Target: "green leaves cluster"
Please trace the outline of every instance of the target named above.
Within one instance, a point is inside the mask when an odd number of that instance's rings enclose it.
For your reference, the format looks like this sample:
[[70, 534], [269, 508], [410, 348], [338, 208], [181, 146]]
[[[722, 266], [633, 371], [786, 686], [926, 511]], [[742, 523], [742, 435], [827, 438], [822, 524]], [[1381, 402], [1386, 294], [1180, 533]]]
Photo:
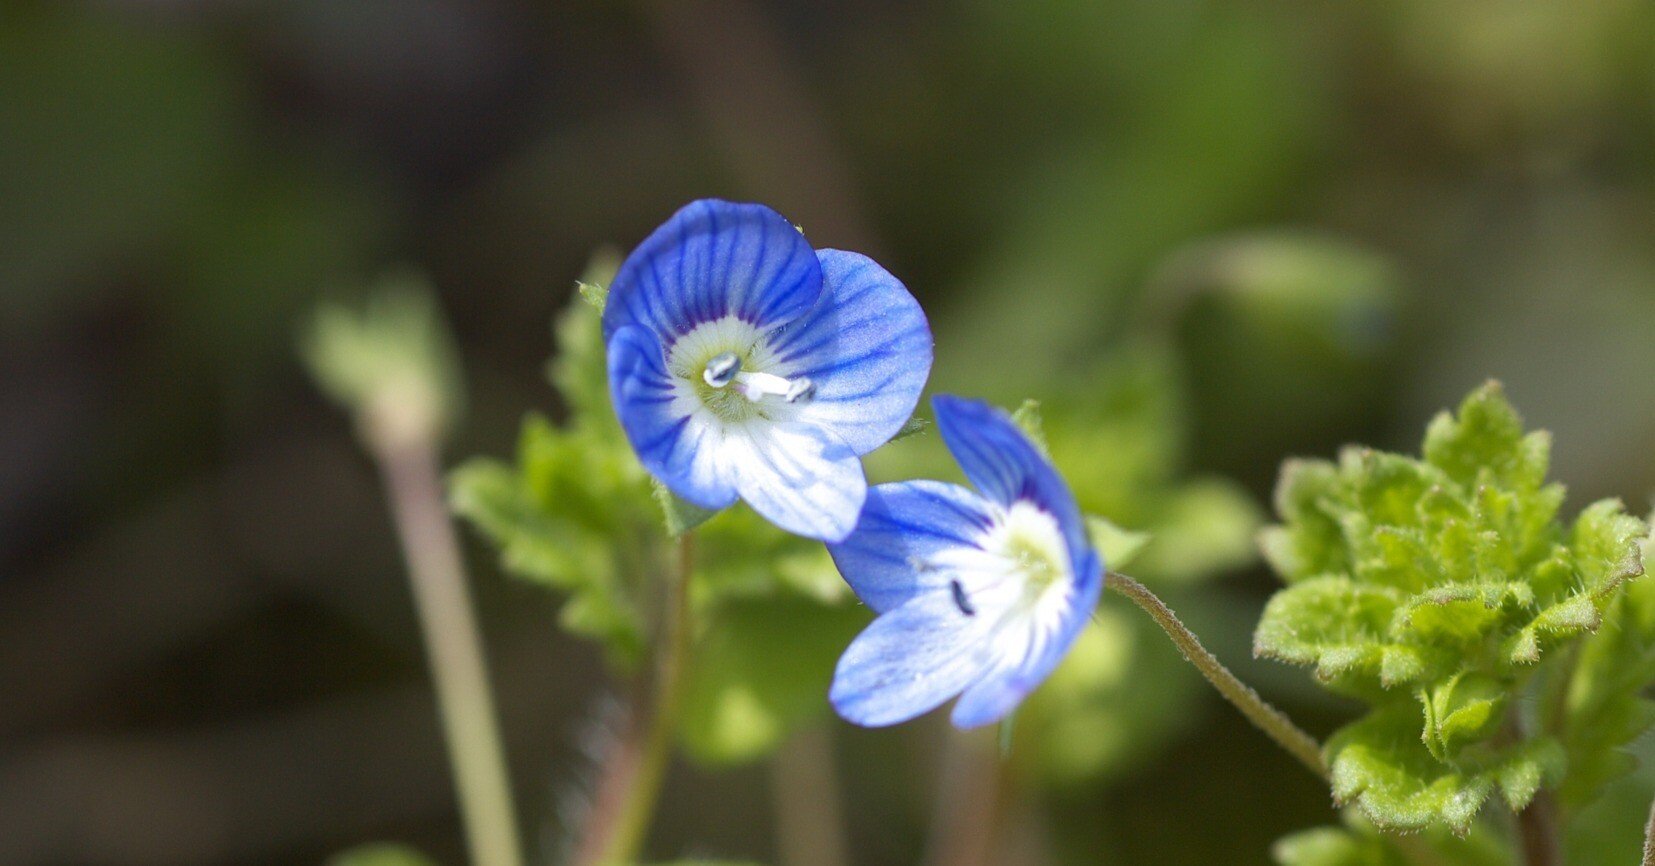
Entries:
[[570, 632], [597, 641], [618, 671], [634, 671], [645, 658], [657, 627], [660, 584], [673, 566], [675, 536], [696, 526], [696, 569], [689, 584], [695, 639], [680, 719], [679, 739], [691, 755], [706, 762], [744, 761], [764, 755], [796, 727], [827, 712], [825, 697], [835, 658], [868, 616], [851, 598], [822, 545], [780, 532], [741, 505], [714, 516], [679, 500], [649, 477], [632, 452], [609, 403], [600, 311], [615, 261], [597, 261], [579, 288], [584, 301], [574, 301], [554, 326], [558, 352], [549, 372], [568, 413], [561, 425], [537, 414], [525, 418], [514, 459], [472, 458], [451, 477], [451, 506], [497, 548], [504, 571], [563, 593], [560, 624]]
[[[1605, 693], [1569, 674], [1647, 682], [1649, 669], [1627, 664], [1641, 649], [1586, 640], [1579, 658], [1563, 651], [1633, 602], [1619, 590], [1642, 571], [1644, 524], [1610, 500], [1589, 505], [1570, 525], [1558, 518], [1564, 489], [1546, 480], [1550, 438], [1543, 432], [1526, 433], [1497, 384], [1472, 392], [1454, 416], [1444, 412], [1429, 425], [1421, 459], [1351, 447], [1335, 462], [1298, 460], [1284, 466], [1276, 503], [1283, 522], [1261, 534], [1262, 551], [1287, 585], [1270, 600], [1255, 633], [1255, 653], [1312, 668], [1321, 684], [1371, 704], [1371, 712], [1336, 733], [1325, 746], [1337, 799], [1357, 805], [1379, 828], [1411, 830], [1443, 825], [1464, 834], [1485, 802], [1497, 792], [1512, 810], [1523, 809], [1542, 786], [1597, 788], [1606, 774], [1605, 731], [1611, 750], [1647, 721], [1622, 683], [1621, 699], [1589, 700], [1578, 692]], [[1557, 700], [1525, 701], [1526, 690], [1564, 690]], [[1524, 707], [1564, 705], [1541, 719]], [[1594, 712], [1611, 719], [1575, 724]], [[1283, 860], [1287, 862], [1369, 862], [1354, 860]]]

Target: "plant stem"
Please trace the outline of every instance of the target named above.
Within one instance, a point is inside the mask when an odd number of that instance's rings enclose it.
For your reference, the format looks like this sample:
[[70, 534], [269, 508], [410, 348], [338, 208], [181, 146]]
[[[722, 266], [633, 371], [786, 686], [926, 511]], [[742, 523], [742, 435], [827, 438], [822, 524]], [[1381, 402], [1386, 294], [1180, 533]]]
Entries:
[[845, 848], [843, 822], [831, 731], [823, 725], [799, 731], [771, 760], [771, 786], [775, 812], [777, 849], [781, 866], [846, 866], [849, 861]]
[[1557, 833], [1555, 804], [1549, 792], [1542, 790], [1537, 792], [1527, 807], [1517, 814], [1518, 833], [1525, 866], [1558, 866], [1561, 862]]
[[693, 537], [687, 533], [679, 537], [676, 566], [664, 580], [664, 618], [657, 644], [653, 708], [647, 722], [635, 717], [613, 761], [623, 762], [605, 781], [613, 784], [614, 808], [607, 808], [600, 802], [585, 833], [581, 853], [573, 861], [584, 866], [628, 866], [635, 862], [645, 841], [668, 765], [691, 644], [689, 582], [694, 563]]
[[1328, 779], [1328, 771], [1318, 742], [1295, 725], [1287, 716], [1267, 702], [1226, 668], [1151, 590], [1129, 577], [1109, 571], [1106, 575], [1106, 586], [1126, 597], [1150, 615], [1175, 644], [1185, 659], [1192, 663], [1214, 687], [1250, 721], [1290, 754], [1324, 781]]
[[522, 856], [508, 774], [478, 627], [468, 590], [457, 538], [444, 505], [437, 449], [433, 441], [390, 437], [370, 443], [386, 486], [406, 563], [428, 656], [473, 866], [521, 866]]
[[1655, 803], [1652, 803], [1650, 815], [1646, 825], [1645, 837], [1642, 862], [1643, 866], [1655, 866]]
[[1013, 795], [1010, 771], [998, 750], [992, 731], [962, 731], [950, 729], [946, 741], [942, 781], [924, 861], [925, 866], [990, 866], [999, 862], [1006, 808]]

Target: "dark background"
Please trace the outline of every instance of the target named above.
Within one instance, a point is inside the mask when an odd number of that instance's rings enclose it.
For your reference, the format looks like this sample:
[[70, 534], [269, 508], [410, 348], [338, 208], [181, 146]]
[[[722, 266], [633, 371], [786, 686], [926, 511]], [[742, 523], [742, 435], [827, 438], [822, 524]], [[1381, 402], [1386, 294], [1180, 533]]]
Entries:
[[[342, 416], [313, 391], [295, 357], [295, 334], [317, 298], [351, 292], [391, 265], [427, 271], [459, 338], [470, 403], [451, 454], [507, 454], [523, 411], [559, 411], [542, 374], [552, 317], [596, 246], [629, 246], [691, 197], [764, 200], [804, 227], [815, 244], [868, 251], [905, 280], [929, 310], [939, 339], [935, 386], [1011, 401], [1063, 393], [1075, 370], [1152, 325], [1173, 333], [1187, 373], [1191, 466], [1240, 479], [1262, 505], [1281, 458], [1357, 441], [1410, 450], [1431, 413], [1496, 375], [1531, 423], [1556, 433], [1554, 473], [1571, 485], [1571, 507], [1608, 494], [1645, 509], [1655, 470], [1655, 8], [1645, 0], [1373, 0], [1357, 3], [1198, 0], [845, 2], [494, 0], [0, 2], [0, 863], [312, 863], [359, 841], [403, 838], [454, 864], [463, 853], [409, 598], [373, 474]], [[1206, 701], [1183, 735], [1135, 767], [1050, 799], [1036, 825], [1080, 827], [1033, 862], [1262, 863], [1272, 838], [1333, 819], [1322, 790], [1217, 701]], [[475, 574], [532, 847], [556, 850], [558, 794], [585, 772], [579, 736], [609, 687], [597, 652], [555, 632], [555, 597], [502, 579], [478, 545]], [[916, 862], [938, 776], [933, 726], [901, 735], [835, 729], [857, 866]], [[655, 850], [771, 859], [768, 773], [682, 769], [671, 780]], [[1271, 579], [1259, 568], [1212, 585], [1225, 613], [1206, 624], [1219, 655], [1240, 662]], [[1322, 734], [1342, 717], [1294, 671], [1245, 663], [1242, 670]], [[1377, 295], [1328, 293], [1352, 268], [1379, 274]]]

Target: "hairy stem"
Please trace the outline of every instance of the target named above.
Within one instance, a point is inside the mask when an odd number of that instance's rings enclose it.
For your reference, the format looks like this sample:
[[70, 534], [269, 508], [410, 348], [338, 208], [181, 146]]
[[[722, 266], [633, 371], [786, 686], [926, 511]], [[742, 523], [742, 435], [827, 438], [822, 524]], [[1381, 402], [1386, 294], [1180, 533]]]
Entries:
[[574, 862], [583, 866], [629, 866], [636, 861], [644, 844], [668, 765], [691, 643], [689, 581], [694, 562], [693, 537], [687, 533], [679, 538], [676, 565], [664, 582], [663, 622], [656, 650], [656, 668], [653, 688], [655, 701], [647, 721], [635, 715], [622, 742], [618, 746], [597, 805], [587, 826], [581, 849]]
[[1324, 781], [1328, 779], [1328, 771], [1318, 742], [1295, 725], [1286, 715], [1268, 703], [1254, 690], [1242, 682], [1222, 664], [1154, 593], [1132, 578], [1109, 571], [1106, 577], [1106, 586], [1126, 597], [1151, 616], [1175, 644], [1185, 659], [1192, 663], [1215, 688], [1250, 721], [1280, 746]]
[[1541, 790], [1517, 816], [1517, 829], [1525, 866], [1557, 866], [1562, 862], [1559, 847], [1555, 804], [1549, 792]]
[[1652, 803], [1650, 815], [1646, 825], [1642, 864], [1646, 866], [1655, 866], [1655, 803]]
[[473, 866], [521, 866], [522, 857], [510, 784], [479, 632], [468, 591], [456, 534], [444, 506], [436, 445], [426, 441], [377, 442], [373, 449], [385, 483], [407, 566], [427, 652]]

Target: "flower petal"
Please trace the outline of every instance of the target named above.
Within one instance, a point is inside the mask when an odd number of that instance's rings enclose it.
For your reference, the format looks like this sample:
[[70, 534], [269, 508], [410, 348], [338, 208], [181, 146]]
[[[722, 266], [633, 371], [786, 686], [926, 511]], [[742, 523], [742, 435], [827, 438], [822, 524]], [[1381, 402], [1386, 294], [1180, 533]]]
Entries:
[[934, 481], [922, 480], [874, 486], [870, 489], [854, 531], [841, 542], [827, 546], [841, 574], [862, 601], [880, 613], [891, 610], [923, 592], [948, 589], [954, 570], [938, 566], [957, 548], [977, 552], [976, 542], [994, 522], [991, 506], [976, 493], [960, 486]]
[[808, 376], [816, 386], [815, 397], [798, 411], [795, 418], [834, 429], [859, 455], [869, 453], [891, 439], [913, 413], [932, 366], [933, 339], [922, 309], [903, 284], [874, 261], [853, 251], [821, 250], [817, 252], [823, 274], [823, 294], [816, 307], [782, 331], [771, 345], [782, 376]]
[[625, 260], [612, 283], [603, 321], [606, 339], [622, 326], [639, 325], [651, 331], [664, 345], [699, 324], [732, 315], [750, 323], [768, 327], [783, 325], [815, 306], [822, 292], [821, 269], [813, 250], [791, 223], [767, 206], [710, 200], [692, 201], [651, 234]]
[[837, 542], [853, 530], [867, 494], [865, 475], [857, 455], [838, 437], [818, 426], [794, 421], [774, 422], [760, 419], [732, 429], [725, 445], [724, 460], [731, 468], [737, 491], [759, 514], [782, 529], [806, 537]]
[[624, 431], [644, 467], [679, 496], [699, 506], [716, 510], [734, 504], [737, 493], [721, 458], [723, 436], [704, 413], [693, 411], [677, 392], [677, 386], [665, 370], [662, 348], [653, 336], [638, 326], [626, 326], [615, 331], [608, 341], [608, 368], [611, 399]]
[[852, 642], [838, 663], [829, 696], [836, 711], [849, 722], [873, 728], [904, 722], [928, 712], [955, 695], [980, 676], [988, 658], [985, 636], [995, 625], [993, 618], [965, 615], [942, 593], [930, 593], [917, 597], [879, 617]]
[[1031, 502], [1056, 518], [1069, 551], [1071, 565], [1076, 567], [1090, 550], [1085, 525], [1070, 489], [1044, 455], [1031, 443], [1008, 414], [984, 402], [940, 394], [932, 399], [938, 427], [945, 443], [968, 478], [989, 499], [1007, 507], [1020, 499]]
[[1095, 553], [1088, 552], [1077, 571], [1075, 588], [1067, 598], [1068, 606], [1049, 627], [1030, 621], [1026, 627], [1006, 630], [994, 640], [993, 662], [980, 678], [965, 690], [952, 713], [951, 721], [958, 728], [972, 728], [996, 722], [1003, 718], [1055, 670], [1087, 623], [1096, 605], [1103, 585], [1101, 561]]

